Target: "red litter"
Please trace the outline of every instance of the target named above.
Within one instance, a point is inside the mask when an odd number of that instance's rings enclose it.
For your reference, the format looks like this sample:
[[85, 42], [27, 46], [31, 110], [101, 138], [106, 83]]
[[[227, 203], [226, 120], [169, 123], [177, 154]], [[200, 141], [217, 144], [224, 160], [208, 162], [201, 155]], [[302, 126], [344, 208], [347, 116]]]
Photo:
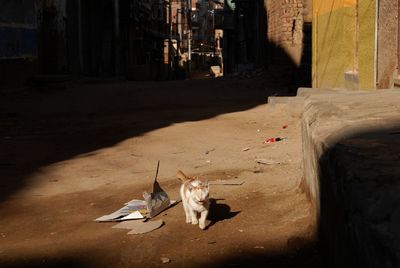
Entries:
[[284, 140], [285, 139], [287, 139], [287, 137], [278, 137], [274, 138], [270, 138], [265, 140], [264, 143], [267, 144], [268, 144]]

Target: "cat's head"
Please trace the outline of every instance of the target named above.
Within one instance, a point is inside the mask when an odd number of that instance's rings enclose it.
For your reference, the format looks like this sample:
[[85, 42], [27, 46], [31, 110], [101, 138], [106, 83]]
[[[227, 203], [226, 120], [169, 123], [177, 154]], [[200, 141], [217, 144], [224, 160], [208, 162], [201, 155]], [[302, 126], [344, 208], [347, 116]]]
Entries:
[[191, 182], [189, 188], [191, 198], [197, 203], [201, 204], [208, 200], [209, 194], [209, 185], [208, 181], [195, 180]]

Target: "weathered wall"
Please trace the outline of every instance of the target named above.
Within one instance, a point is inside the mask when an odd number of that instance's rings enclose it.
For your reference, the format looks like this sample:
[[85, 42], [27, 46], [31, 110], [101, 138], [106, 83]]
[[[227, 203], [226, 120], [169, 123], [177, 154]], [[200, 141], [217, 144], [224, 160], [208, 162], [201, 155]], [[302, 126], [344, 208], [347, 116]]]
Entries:
[[[279, 49], [281, 49], [291, 60], [294, 63], [300, 67], [303, 47], [303, 29], [304, 17], [303, 0], [266, 0], [265, 5], [266, 5], [268, 21], [268, 41]], [[286, 59], [281, 55], [277, 55], [274, 60], [278, 62]]]
[[26, 0], [15, 1], [11, 0], [0, 0], [0, 86], [5, 87], [11, 87], [24, 85], [32, 77], [40, 73], [49, 74], [55, 74], [66, 73], [68, 69], [66, 34], [66, 22], [67, 18], [66, 5], [66, 0], [36, 0], [38, 1]]
[[336, 87], [354, 89], [362, 89], [375, 88], [375, 22], [376, 0], [366, 0], [362, 1], [352, 0], [315, 0], [313, 3], [313, 64], [313, 87]]
[[10, 0], [0, 0], [0, 83], [0, 87], [12, 85], [18, 86], [30, 76], [37, 72], [38, 64], [38, 41], [37, 39], [38, 29], [35, 16], [36, 10], [35, 1], [29, 0], [16, 1]]
[[398, 138], [400, 123], [400, 109], [398, 105], [400, 101], [400, 94], [395, 90], [369, 91], [345, 91], [316, 89], [301, 92], [300, 96], [306, 97], [302, 122], [303, 142], [304, 187], [314, 205], [319, 224], [320, 242], [328, 267], [399, 267], [400, 261], [399, 251], [400, 227], [400, 199], [398, 193], [400, 186], [400, 167], [399, 163], [400, 143]]
[[388, 0], [380, 0], [379, 5], [378, 39], [378, 48], [377, 71], [377, 88], [389, 88], [393, 87], [393, 79], [396, 74], [397, 78], [398, 55], [397, 57], [398, 35], [398, 1]]
[[358, 45], [357, 50], [359, 82], [358, 89], [372, 89], [376, 87], [376, 82], [375, 76], [376, 70], [375, 63], [376, 59], [376, 55], [375, 50], [380, 48], [376, 46], [375, 36], [376, 28], [376, 17], [377, 5], [376, 0], [365, 0], [359, 1], [358, 8]]
[[37, 15], [38, 31], [40, 72], [46, 74], [61, 74], [66, 73], [68, 69], [66, 23], [67, 19], [67, 11], [66, 0], [50, 0], [46, 1], [42, 0], [37, 2], [38, 4]]

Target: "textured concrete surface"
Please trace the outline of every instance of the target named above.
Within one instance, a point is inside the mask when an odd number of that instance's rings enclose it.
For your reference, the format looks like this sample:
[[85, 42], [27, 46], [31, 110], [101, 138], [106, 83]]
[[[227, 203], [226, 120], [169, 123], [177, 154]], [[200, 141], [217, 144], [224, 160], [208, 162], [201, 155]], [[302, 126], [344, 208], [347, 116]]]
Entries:
[[400, 143], [398, 139], [400, 132], [400, 90], [386, 90], [370, 92], [353, 92], [337, 91], [333, 93], [328, 90], [314, 94], [318, 90], [304, 89], [298, 93], [309, 95], [305, 98], [302, 128], [303, 133], [304, 187], [314, 205], [316, 215], [319, 220], [320, 237], [328, 262], [333, 267], [353, 267], [358, 264], [362, 267], [397, 267], [400, 261], [399, 233], [400, 219], [399, 215], [400, 199], [397, 194], [400, 187]]

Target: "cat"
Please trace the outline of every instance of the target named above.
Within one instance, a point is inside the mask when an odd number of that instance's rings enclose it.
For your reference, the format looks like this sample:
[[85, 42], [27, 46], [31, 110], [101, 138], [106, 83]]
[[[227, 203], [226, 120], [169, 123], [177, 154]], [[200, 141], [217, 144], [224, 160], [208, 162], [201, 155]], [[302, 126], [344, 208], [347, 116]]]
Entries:
[[[209, 186], [208, 181], [203, 181], [196, 178], [191, 178], [186, 176], [180, 169], [177, 173], [177, 177], [182, 181], [182, 184], [180, 190], [183, 206], [186, 217], [186, 223], [190, 223], [194, 225], [199, 224], [199, 227], [204, 230], [206, 227], [206, 219], [208, 215], [210, 203], [209, 198]], [[200, 217], [198, 218], [199, 213]]]

